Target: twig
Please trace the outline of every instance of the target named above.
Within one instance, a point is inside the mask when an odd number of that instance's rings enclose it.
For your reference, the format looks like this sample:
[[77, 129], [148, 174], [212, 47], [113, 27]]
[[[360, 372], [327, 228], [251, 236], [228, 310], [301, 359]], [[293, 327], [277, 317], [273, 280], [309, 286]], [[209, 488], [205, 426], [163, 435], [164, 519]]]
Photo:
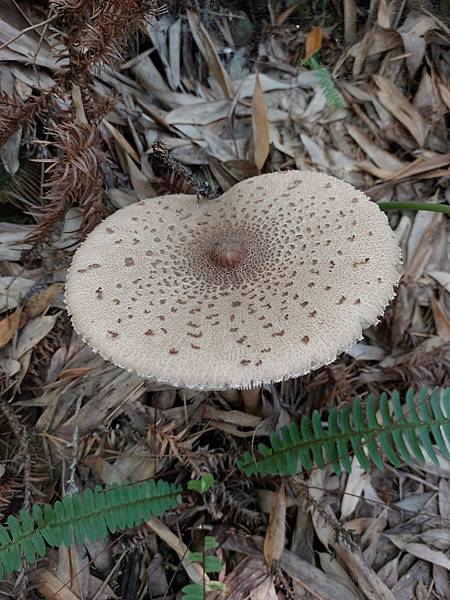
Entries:
[[16, 35], [1, 45], [0, 46], [0, 51], [15, 41], [23, 35], [42, 26], [52, 22], [57, 19], [57, 15], [53, 15], [47, 19], [37, 24], [28, 27], [22, 30]]
[[[78, 425], [75, 425], [70, 445], [72, 449], [71, 457], [71, 461], [69, 467], [69, 477], [67, 483], [67, 488], [66, 495], [72, 495], [78, 492], [79, 490], [75, 480], [76, 469], [77, 465], [77, 458], [80, 438]], [[80, 410], [83, 397], [83, 393], [80, 393], [77, 399], [76, 403], [75, 412], [77, 416]]]
[[344, 0], [343, 4], [344, 12], [344, 31], [345, 43], [350, 44], [354, 42], [356, 35], [357, 6], [356, 5], [355, 0]]
[[86, 116], [80, 87], [74, 83], [72, 86], [72, 104], [74, 109], [76, 121], [77, 123], [85, 125], [88, 123]]

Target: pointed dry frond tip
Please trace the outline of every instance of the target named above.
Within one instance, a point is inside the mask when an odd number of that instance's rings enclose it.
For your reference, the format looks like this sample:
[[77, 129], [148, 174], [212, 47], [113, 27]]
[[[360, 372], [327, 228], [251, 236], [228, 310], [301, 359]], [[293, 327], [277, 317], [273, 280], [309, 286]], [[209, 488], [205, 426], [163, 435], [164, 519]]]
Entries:
[[179, 386], [206, 389], [247, 388], [253, 385], [299, 376], [328, 363], [362, 337], [362, 330], [377, 321], [394, 294], [399, 275], [400, 252], [384, 213], [360, 191], [331, 176], [310, 172], [291, 171], [258, 176], [237, 184], [218, 199], [199, 204], [195, 196], [171, 195], [139, 202], [113, 213], [90, 234], [74, 256], [66, 287], [66, 302], [75, 328], [86, 341], [107, 360], [149, 378]]

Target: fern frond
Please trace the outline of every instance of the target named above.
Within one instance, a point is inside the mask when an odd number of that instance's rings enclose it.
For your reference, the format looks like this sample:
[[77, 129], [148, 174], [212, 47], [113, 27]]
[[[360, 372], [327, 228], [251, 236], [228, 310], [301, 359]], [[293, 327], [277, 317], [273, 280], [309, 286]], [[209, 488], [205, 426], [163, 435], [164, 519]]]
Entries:
[[130, 485], [103, 488], [98, 485], [95, 490], [87, 489], [83, 493], [67, 496], [51, 505], [34, 505], [31, 513], [22, 508], [18, 517], [10, 515], [7, 520], [7, 527], [0, 526], [0, 580], [6, 575], [21, 568], [22, 555], [31, 563], [46, 554], [46, 544], [53, 546], [69, 546], [75, 542], [82, 543], [86, 538], [92, 541], [106, 537], [109, 529], [110, 533], [140, 524], [142, 520], [146, 520], [178, 505], [181, 499], [179, 486], [163, 481], [150, 480]]
[[406, 411], [403, 410], [398, 392], [393, 392], [389, 399], [386, 393], [381, 394], [377, 405], [374, 395], [369, 395], [364, 406], [358, 397], [351, 406], [346, 406], [341, 410], [332, 407], [328, 416], [327, 428], [323, 427], [319, 413], [315, 410], [311, 417], [303, 416], [299, 427], [293, 421], [279, 433], [272, 432], [270, 436], [271, 448], [260, 443], [258, 455], [255, 459], [250, 452], [246, 452], [238, 464], [241, 470], [247, 475], [295, 475], [300, 465], [307, 470], [331, 464], [336, 472], [351, 471], [351, 455], [352, 451], [363, 469], [369, 471], [372, 464], [382, 470], [385, 458], [398, 467], [402, 462], [412, 463], [415, 458], [421, 463], [425, 462], [424, 450], [431, 460], [438, 464], [438, 458], [434, 448], [435, 444], [446, 459], [450, 460], [450, 388], [435, 388], [428, 399], [428, 388], [423, 388], [418, 393], [415, 401], [413, 389], [409, 389], [405, 397]]
[[315, 57], [310, 57], [304, 64], [314, 72], [317, 80], [330, 106], [335, 110], [341, 110], [345, 108], [346, 104], [342, 96], [336, 87], [336, 86], [329, 71], [322, 65], [319, 62]]
[[58, 151], [46, 171], [45, 193], [42, 205], [32, 212], [39, 224], [27, 241], [38, 244], [50, 236], [63, 218], [67, 207], [79, 207], [83, 213], [84, 218], [81, 234], [88, 234], [103, 218], [105, 211], [103, 199], [103, 180], [102, 169], [106, 163], [106, 158], [102, 148], [101, 136], [98, 127], [92, 124], [78, 124], [74, 122], [52, 123], [52, 127], [48, 127], [48, 133], [52, 146]]
[[0, 91], [0, 148], [18, 128], [29, 124], [37, 115], [42, 108], [46, 100], [45, 93], [41, 96], [37, 97], [32, 96], [25, 101], [11, 97]]

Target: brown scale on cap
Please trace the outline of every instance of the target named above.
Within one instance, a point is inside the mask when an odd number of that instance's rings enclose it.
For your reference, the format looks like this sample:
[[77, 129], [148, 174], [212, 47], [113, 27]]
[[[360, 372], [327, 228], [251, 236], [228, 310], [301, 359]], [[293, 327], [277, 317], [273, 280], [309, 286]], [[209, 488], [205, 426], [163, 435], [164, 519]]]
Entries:
[[144, 376], [176, 385], [206, 389], [242, 388], [300, 375], [329, 362], [360, 338], [363, 327], [376, 322], [391, 298], [398, 279], [399, 250], [384, 214], [365, 195], [346, 183], [320, 173], [291, 171], [264, 175], [241, 182], [217, 200], [199, 203], [195, 196], [172, 195], [135, 203], [111, 215], [90, 234], [76, 253], [67, 282], [66, 301], [75, 328], [104, 358]]

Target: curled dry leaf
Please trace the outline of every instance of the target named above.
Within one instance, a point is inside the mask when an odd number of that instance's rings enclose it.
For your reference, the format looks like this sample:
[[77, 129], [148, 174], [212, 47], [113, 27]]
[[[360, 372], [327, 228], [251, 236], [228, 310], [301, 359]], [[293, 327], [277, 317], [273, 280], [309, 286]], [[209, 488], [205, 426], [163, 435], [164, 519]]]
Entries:
[[264, 557], [270, 568], [272, 563], [279, 560], [283, 552], [285, 544], [286, 510], [286, 497], [283, 483], [274, 499], [264, 542]]

